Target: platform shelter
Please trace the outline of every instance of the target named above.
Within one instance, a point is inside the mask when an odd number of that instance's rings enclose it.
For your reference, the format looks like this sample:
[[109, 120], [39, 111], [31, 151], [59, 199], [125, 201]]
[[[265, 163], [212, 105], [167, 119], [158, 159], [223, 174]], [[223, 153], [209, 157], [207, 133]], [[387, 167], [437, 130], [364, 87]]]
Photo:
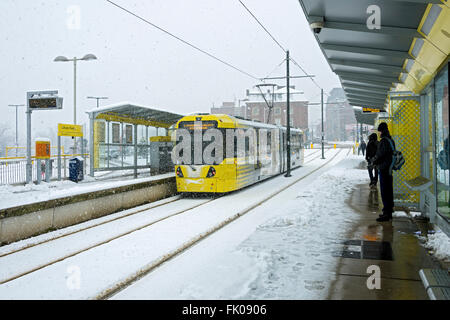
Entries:
[[139, 169], [148, 168], [151, 166], [150, 151], [151, 137], [160, 136], [167, 136], [169, 127], [178, 121], [182, 115], [129, 102], [122, 102], [93, 109], [88, 111], [90, 122], [89, 134], [90, 160], [90, 177], [97, 171], [133, 170], [135, 178]]
[[397, 147], [403, 154], [406, 161], [403, 169], [394, 173], [394, 194], [396, 206], [415, 207], [450, 236], [450, 145], [448, 141], [449, 129], [449, 81], [448, 70], [450, 47], [450, 3], [445, 0], [348, 0], [344, 1], [324, 0], [298, 0], [319, 45], [330, 67], [338, 76], [349, 103], [356, 107], [365, 107], [379, 110], [376, 125], [382, 121], [386, 121]]

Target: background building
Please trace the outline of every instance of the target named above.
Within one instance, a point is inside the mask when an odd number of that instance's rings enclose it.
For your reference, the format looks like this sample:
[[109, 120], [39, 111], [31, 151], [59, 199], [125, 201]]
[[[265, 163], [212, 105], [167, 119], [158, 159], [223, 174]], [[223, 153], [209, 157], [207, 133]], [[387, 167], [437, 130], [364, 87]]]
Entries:
[[[285, 87], [275, 85], [270, 87], [261, 87], [261, 91], [256, 87], [246, 90], [246, 98], [238, 100], [237, 102], [223, 102], [221, 107], [215, 107], [211, 108], [211, 114], [226, 114], [236, 116], [256, 121], [286, 126], [286, 105], [287, 91]], [[290, 86], [290, 118], [292, 127], [299, 128], [306, 131], [308, 128], [308, 103], [305, 99], [302, 91], [296, 90], [294, 86]], [[272, 107], [270, 113], [267, 103]]]
[[333, 88], [328, 96], [326, 103], [326, 116], [325, 135], [325, 139], [329, 141], [348, 141], [354, 139], [356, 120], [353, 108], [347, 101], [343, 88]]

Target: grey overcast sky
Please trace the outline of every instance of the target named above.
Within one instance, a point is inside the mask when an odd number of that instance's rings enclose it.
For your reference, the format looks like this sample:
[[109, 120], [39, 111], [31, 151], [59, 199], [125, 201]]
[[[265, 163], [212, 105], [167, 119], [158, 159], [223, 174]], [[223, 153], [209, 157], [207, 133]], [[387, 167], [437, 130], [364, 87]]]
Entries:
[[[33, 128], [50, 127], [56, 128], [58, 122], [73, 123], [73, 64], [68, 62], [52, 62], [56, 56], [77, 57], [93, 52], [99, 59], [94, 61], [80, 61], [77, 65], [77, 123], [88, 123], [85, 111], [95, 106], [95, 100], [85, 99], [89, 95], [108, 96], [108, 100], [100, 101], [101, 105], [129, 101], [184, 114], [196, 111], [208, 112], [212, 105], [244, 98], [246, 89], [256, 84], [255, 80], [228, 67], [191, 48], [121, 10], [104, 0], [0, 0], [0, 106], [2, 110], [0, 122], [14, 127], [15, 109], [6, 105], [25, 103], [27, 90], [56, 89], [64, 99], [64, 108], [60, 111], [42, 111], [33, 113]], [[258, 77], [267, 76], [284, 58], [283, 52], [253, 19], [237, 0], [114, 0], [120, 5], [129, 9], [163, 28], [247, 72]], [[284, 47], [290, 50], [292, 57], [306, 69], [327, 92], [340, 85], [337, 76], [331, 71], [318, 46], [297, 0], [242, 0]], [[291, 81], [297, 88], [304, 91], [307, 99], [320, 102], [320, 91], [309, 79]], [[20, 111], [19, 127], [25, 129], [25, 108]], [[271, 75], [284, 75], [285, 69], [284, 63]], [[291, 63], [291, 74], [303, 74], [296, 66]], [[21, 131], [21, 139], [26, 131]]]

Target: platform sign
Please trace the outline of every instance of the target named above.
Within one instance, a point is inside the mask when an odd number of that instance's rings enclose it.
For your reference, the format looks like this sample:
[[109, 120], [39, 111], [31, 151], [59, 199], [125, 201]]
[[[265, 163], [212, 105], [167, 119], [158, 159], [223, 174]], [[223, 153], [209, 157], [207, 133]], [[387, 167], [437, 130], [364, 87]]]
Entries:
[[35, 154], [36, 158], [41, 159], [49, 159], [50, 157], [50, 141], [37, 139], [35, 143]]
[[82, 137], [83, 135], [83, 129], [81, 125], [65, 124], [58, 123], [58, 136], [65, 136], [78, 137]]
[[32, 110], [47, 110], [62, 109], [62, 105], [63, 99], [62, 97], [41, 97], [37, 96], [39, 97], [31, 97], [28, 102], [29, 102], [29, 108]]

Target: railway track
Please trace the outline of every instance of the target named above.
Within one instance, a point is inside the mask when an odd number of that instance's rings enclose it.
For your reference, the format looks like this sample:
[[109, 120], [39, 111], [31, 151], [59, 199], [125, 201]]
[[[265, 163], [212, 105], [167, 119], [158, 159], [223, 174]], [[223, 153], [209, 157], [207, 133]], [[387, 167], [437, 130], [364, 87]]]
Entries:
[[[339, 150], [335, 155], [326, 162], [313, 170], [295, 180], [290, 184], [271, 194], [263, 200], [235, 214], [229, 218], [223, 221], [205, 234], [194, 238], [190, 241], [171, 253], [165, 255], [161, 258], [134, 275], [119, 283], [113, 285], [95, 297], [98, 299], [103, 299], [108, 298], [115, 294], [147, 274], [166, 261], [186, 250], [194, 244], [222, 228], [239, 217], [260, 205], [304, 178], [319, 170], [333, 160], [343, 150]], [[203, 201], [193, 206], [190, 206], [164, 216], [134, 228], [122, 232], [87, 246], [51, 260], [26, 270], [0, 280], [0, 284], [4, 284], [74, 256], [126, 236], [132, 233], [151, 226], [163, 221], [195, 209], [218, 199], [214, 198]], [[0, 257], [4, 257], [41, 245], [45, 244], [97, 227], [135, 215], [139, 213], [152, 210], [182, 200], [178, 195], [169, 200], [153, 206], [142, 208], [142, 205], [138, 210], [134, 210], [124, 215], [69, 232], [65, 234], [23, 247], [19, 249], [2, 254]], [[320, 155], [308, 161], [309, 162], [319, 157]], [[312, 156], [311, 154], [304, 158]]]
[[115, 284], [98, 295], [94, 298], [99, 300], [108, 299], [150, 273], [151, 272], [164, 263], [172, 259], [178, 255], [186, 251], [197, 243], [205, 239], [212, 234], [218, 231], [230, 223], [271, 199], [275, 196], [324, 167], [337, 157], [344, 149], [341, 149], [323, 164], [304, 175], [296, 179], [287, 185], [269, 195], [262, 200], [255, 203], [231, 216], [206, 232], [194, 238], [189, 242], [185, 244], [173, 251], [165, 255], [156, 261], [148, 265], [130, 277]]
[[[10, 250], [11, 251], [0, 252], [0, 258], [37, 246], [46, 243], [79, 233], [86, 230], [90, 229], [115, 221], [129, 217], [133, 215], [159, 207], [182, 199], [182, 196], [178, 195], [170, 198], [161, 200], [156, 204], [148, 204], [125, 210], [126, 211], [130, 211], [125, 214], [119, 216], [107, 218], [105, 217], [95, 220], [103, 220], [96, 223], [81, 223], [84, 224], [88, 224], [87, 226], [83, 226], [80, 228], [76, 228], [73, 230], [48, 238], [39, 241], [26, 244], [16, 249]], [[315, 155], [312, 159], [304, 162], [304, 164], [311, 162], [319, 157], [316, 153], [319, 153], [319, 149], [305, 156], [305, 161], [307, 157]], [[330, 150], [326, 148], [325, 153]], [[0, 284], [4, 283], [0, 279]]]

